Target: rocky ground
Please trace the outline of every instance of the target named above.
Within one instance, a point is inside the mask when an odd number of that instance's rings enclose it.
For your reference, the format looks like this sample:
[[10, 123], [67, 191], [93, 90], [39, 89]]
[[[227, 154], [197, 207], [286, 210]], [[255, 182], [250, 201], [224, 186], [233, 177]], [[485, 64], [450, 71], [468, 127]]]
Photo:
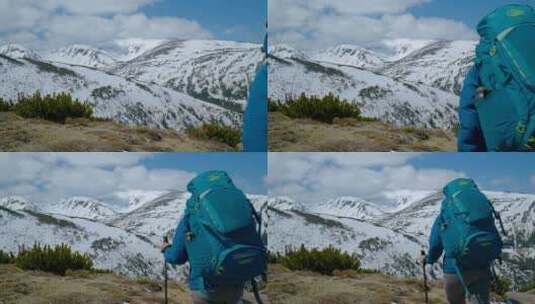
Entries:
[[[20, 304], [24, 303], [41, 304], [148, 304], [163, 303], [162, 282], [141, 279], [133, 280], [109, 273], [72, 272], [63, 277], [41, 272], [23, 271], [12, 265], [0, 265], [0, 304]], [[262, 292], [263, 303], [282, 304], [290, 303], [295, 304], [313, 303], [320, 304], [356, 304], [360, 303], [389, 304], [419, 304], [424, 303], [423, 281], [412, 279], [399, 279], [380, 274], [367, 274], [351, 272], [339, 272], [332, 276], [324, 276], [309, 272], [298, 272], [290, 271], [279, 265], [271, 265], [267, 287]], [[190, 303], [190, 295], [185, 285], [174, 282], [169, 282], [169, 304]], [[430, 304], [446, 304], [440, 282], [433, 282], [430, 291]], [[511, 294], [507, 298], [515, 300], [509, 303], [522, 304], [535, 303], [535, 290], [527, 293]], [[244, 304], [255, 303], [253, 295], [246, 292]], [[495, 304], [506, 303], [495, 295]]]
[[59, 151], [66, 152], [111, 152], [130, 151], [134, 152], [151, 151], [185, 151], [189, 152], [202, 151], [234, 151], [232, 147], [219, 142], [197, 139], [185, 134], [180, 134], [172, 130], [163, 130], [140, 127], [130, 127], [110, 121], [99, 120], [77, 119], [68, 120], [64, 125], [40, 119], [24, 119], [11, 112], [0, 112], [0, 151], [51, 152]]
[[353, 119], [337, 119], [332, 125], [307, 119], [293, 119], [277, 112], [271, 112], [269, 118], [269, 145], [270, 151], [296, 151], [325, 152], [329, 151], [338, 152], [358, 152], [371, 151], [376, 152], [403, 151], [456, 151], [456, 138], [452, 131], [438, 129], [424, 129], [412, 127], [397, 127], [378, 121], [360, 121]]

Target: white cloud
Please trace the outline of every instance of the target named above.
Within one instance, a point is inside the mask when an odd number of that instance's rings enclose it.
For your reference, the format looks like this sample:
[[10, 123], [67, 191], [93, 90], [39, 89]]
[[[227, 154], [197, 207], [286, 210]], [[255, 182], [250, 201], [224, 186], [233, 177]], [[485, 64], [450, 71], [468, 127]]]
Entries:
[[212, 34], [195, 21], [176, 17], [149, 17], [139, 11], [141, 7], [158, 2], [158, 0], [92, 0], [0, 0], [0, 43], [19, 43], [30, 47], [41, 48], [57, 47], [74, 43], [101, 44], [117, 39], [132, 38], [179, 38], [183, 39], [202, 38], [213, 38]]
[[0, 154], [0, 197], [11, 195], [18, 195], [37, 201], [50, 201], [72, 196], [104, 197], [118, 191], [133, 190], [185, 190], [187, 183], [194, 177], [195, 173], [182, 170], [158, 169], [151, 169], [144, 166], [142, 162], [152, 154], [122, 153], [48, 153], [44, 154], [18, 153]]
[[423, 39], [471, 39], [475, 37], [475, 33], [461, 22], [443, 18], [418, 18], [408, 13], [409, 8], [431, 1], [429, 0], [365, 0], [361, 1], [345, 0], [271, 0], [269, 4], [269, 10], [270, 26], [274, 43], [284, 43], [300, 48], [322, 48], [328, 45], [334, 45], [344, 43], [351, 43], [364, 45], [386, 39], [406, 38]]
[[461, 172], [451, 170], [430, 168], [420, 169], [409, 164], [409, 160], [418, 157], [420, 154], [408, 153], [277, 153], [269, 155], [269, 173], [266, 181], [270, 190], [270, 195], [281, 196], [289, 196], [304, 202], [311, 201], [315, 202], [342, 196], [352, 196], [375, 200], [381, 200], [385, 191], [405, 189], [410, 190], [440, 190], [449, 180], [466, 175]]

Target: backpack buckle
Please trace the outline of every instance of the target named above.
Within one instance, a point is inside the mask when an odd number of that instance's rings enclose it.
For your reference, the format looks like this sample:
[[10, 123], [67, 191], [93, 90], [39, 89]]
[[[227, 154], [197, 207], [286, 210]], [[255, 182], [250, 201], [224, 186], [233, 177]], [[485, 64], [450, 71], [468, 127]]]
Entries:
[[525, 143], [525, 147], [529, 150], [535, 150], [535, 136], [531, 136], [528, 140], [526, 144]]
[[490, 90], [483, 86], [481, 86], [476, 89], [476, 94], [475, 99], [478, 101], [480, 101], [486, 98], [487, 94], [491, 91]]
[[194, 234], [191, 232], [186, 232], [185, 237], [187, 241], [192, 241], [194, 238]]
[[494, 45], [490, 48], [489, 53], [489, 54], [492, 58], [493, 57], [497, 54], [497, 49], [496, 45]]
[[524, 134], [526, 131], [526, 127], [524, 123], [520, 122], [519, 121], [516, 127], [516, 129], [517, 133], [522, 134]]

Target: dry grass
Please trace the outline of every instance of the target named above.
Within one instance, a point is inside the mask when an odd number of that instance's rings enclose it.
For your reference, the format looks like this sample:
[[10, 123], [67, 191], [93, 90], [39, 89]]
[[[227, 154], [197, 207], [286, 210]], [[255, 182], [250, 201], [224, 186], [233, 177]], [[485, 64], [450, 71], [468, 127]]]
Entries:
[[333, 124], [327, 124], [305, 119], [292, 119], [278, 112], [271, 112], [269, 119], [269, 145], [270, 151], [280, 151], [341, 152], [361, 152], [368, 151], [377, 152], [400, 151], [456, 151], [455, 137], [452, 132], [436, 129], [422, 129], [410, 127], [398, 128], [391, 125], [376, 121], [364, 121], [348, 118], [334, 120]]
[[[4, 304], [27, 303], [43, 304], [47, 303], [60, 304], [99, 304], [106, 303], [155, 304], [162, 303], [163, 293], [161, 287], [156, 289], [153, 282], [149, 285], [145, 282], [139, 283], [133, 280], [128, 280], [112, 274], [87, 274], [71, 273], [65, 277], [56, 276], [39, 272], [23, 272], [13, 266], [3, 264], [0, 268], [0, 303]], [[189, 295], [185, 289], [174, 283], [170, 283], [169, 298], [169, 303], [189, 303]]]
[[143, 152], [159, 151], [163, 152], [180, 151], [194, 152], [199, 151], [234, 151], [234, 148], [219, 142], [194, 138], [185, 134], [180, 134], [171, 130], [163, 130], [140, 127], [128, 127], [108, 120], [79, 118], [66, 120], [65, 124], [59, 124], [40, 119], [24, 119], [11, 112], [1, 112], [0, 117], [0, 151], [50, 152], [62, 151], [69, 152], [118, 152], [122, 151]]
[[[268, 288], [265, 293], [271, 304], [303, 304], [307, 303], [316, 304], [371, 304], [419, 304], [424, 303], [424, 292], [423, 281], [418, 279], [403, 279], [395, 278], [381, 274], [365, 274], [352, 271], [339, 272], [332, 276], [324, 276], [309, 272], [292, 272], [279, 265], [270, 265], [270, 272]], [[431, 304], [446, 304], [442, 282], [435, 281], [430, 284], [429, 296]], [[522, 304], [535, 303], [535, 291], [531, 293], [509, 294], [509, 298], [515, 300]]]
[[[41, 304], [116, 304], [151, 304], [162, 303], [163, 295], [160, 282], [145, 279], [131, 280], [109, 273], [70, 272], [65, 277], [39, 272], [25, 272], [11, 265], [0, 265], [0, 304], [34, 303]], [[423, 284], [421, 280], [413, 279], [398, 279], [380, 274], [366, 274], [349, 271], [338, 272], [333, 276], [324, 276], [309, 272], [292, 272], [279, 265], [270, 265], [269, 274], [269, 281], [266, 289], [262, 291], [262, 297], [266, 304], [365, 304], [421, 304], [424, 300]], [[190, 296], [186, 287], [170, 281], [169, 290], [169, 303], [190, 303]], [[430, 291], [431, 304], [446, 304], [440, 282], [434, 282]], [[523, 304], [535, 303], [535, 291], [531, 293], [510, 294], [509, 296]], [[247, 292], [244, 303], [255, 303], [253, 296]]]

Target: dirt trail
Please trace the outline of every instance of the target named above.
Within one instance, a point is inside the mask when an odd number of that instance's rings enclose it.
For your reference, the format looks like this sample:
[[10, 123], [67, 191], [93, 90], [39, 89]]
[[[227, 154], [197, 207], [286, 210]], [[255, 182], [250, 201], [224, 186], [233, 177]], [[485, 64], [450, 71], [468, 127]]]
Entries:
[[278, 112], [271, 112], [269, 118], [269, 145], [270, 151], [294, 151], [299, 152], [303, 151], [316, 152], [358, 152], [369, 151], [373, 152], [406, 151], [456, 151], [455, 137], [452, 132], [438, 129], [421, 129], [410, 127], [397, 128], [391, 125], [376, 121], [360, 121], [353, 119], [337, 119], [332, 125], [307, 119], [292, 119]]
[[198, 140], [185, 134], [180, 134], [171, 130], [163, 130], [138, 127], [129, 127], [110, 121], [79, 119], [68, 120], [64, 125], [40, 119], [24, 119], [10, 112], [0, 112], [0, 151], [49, 152], [63, 151], [68, 152], [111, 152], [130, 151], [134, 152], [169, 151], [186, 151], [190, 152], [201, 151], [232, 151], [232, 148], [224, 144], [213, 141]]

